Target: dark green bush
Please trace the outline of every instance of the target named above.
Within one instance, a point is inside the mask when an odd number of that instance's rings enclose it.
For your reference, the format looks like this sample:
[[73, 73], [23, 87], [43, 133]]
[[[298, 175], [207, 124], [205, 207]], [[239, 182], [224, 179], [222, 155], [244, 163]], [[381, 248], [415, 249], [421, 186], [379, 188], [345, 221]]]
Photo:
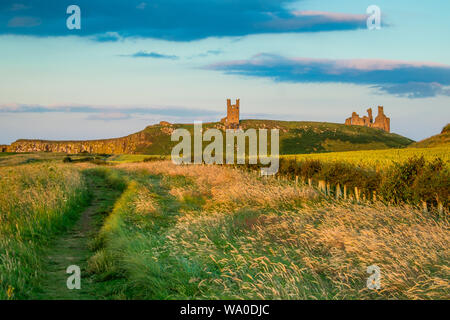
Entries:
[[426, 165], [420, 175], [418, 175], [413, 184], [414, 200], [417, 202], [424, 201], [433, 205], [437, 205], [438, 202], [442, 202], [444, 206], [449, 206], [450, 174], [450, 170], [446, 168], [444, 162], [439, 158], [436, 159]]
[[424, 157], [414, 157], [402, 163], [395, 163], [392, 167], [387, 170], [383, 176], [379, 192], [385, 201], [397, 204], [402, 203], [409, 203], [413, 201], [414, 197], [414, 190], [413, 186], [416, 179], [423, 171], [426, 163]]
[[284, 175], [293, 176], [297, 174], [298, 174], [299, 169], [299, 165], [297, 161], [294, 159], [282, 159], [284, 158], [280, 159], [279, 170], [280, 173]]
[[299, 172], [301, 176], [308, 179], [308, 178], [312, 178], [322, 170], [322, 163], [318, 160], [306, 160], [301, 162], [300, 162], [299, 166], [300, 168], [298, 172]]
[[160, 161], [165, 160], [165, 157], [161, 156], [154, 156], [150, 157], [144, 158], [143, 162], [149, 162]]
[[[439, 158], [427, 163], [423, 157], [413, 157], [402, 163], [395, 163], [392, 167], [378, 171], [344, 162], [322, 162], [318, 160], [300, 160], [280, 158], [279, 174], [292, 177], [297, 176], [307, 179], [323, 180], [333, 185], [341, 184], [341, 188], [345, 185], [350, 190], [356, 187], [365, 195], [370, 198], [374, 190], [386, 202], [398, 204], [404, 203], [419, 204], [422, 200], [434, 206], [440, 201], [445, 207], [449, 207], [450, 171], [448, 166]], [[245, 169], [250, 171], [257, 170], [262, 166], [258, 164], [246, 164]], [[243, 167], [235, 165], [235, 167]]]

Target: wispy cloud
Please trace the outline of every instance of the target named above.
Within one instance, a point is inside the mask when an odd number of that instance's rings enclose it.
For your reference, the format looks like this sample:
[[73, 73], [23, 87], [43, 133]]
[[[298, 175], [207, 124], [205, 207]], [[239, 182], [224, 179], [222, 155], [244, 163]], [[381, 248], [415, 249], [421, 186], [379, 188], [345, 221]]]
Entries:
[[413, 81], [408, 83], [398, 84], [386, 84], [373, 86], [373, 88], [379, 89], [382, 92], [398, 96], [402, 96], [407, 97], [412, 99], [419, 98], [426, 98], [438, 96], [450, 96], [450, 87], [446, 87], [439, 83], [433, 82], [417, 82]]
[[180, 107], [108, 107], [86, 106], [51, 106], [33, 105], [11, 104], [9, 105], [0, 105], [0, 113], [67, 113], [88, 114], [88, 119], [95, 120], [103, 120], [107, 119], [112, 120], [121, 120], [130, 118], [132, 116], [141, 115], [164, 116], [182, 118], [209, 117], [219, 117], [222, 113], [214, 111], [202, 109], [192, 109]]
[[217, 56], [225, 52], [222, 50], [216, 49], [218, 50], [209, 50], [205, 52], [200, 53], [189, 56], [188, 59], [199, 58], [203, 58], [211, 56]]
[[24, 28], [35, 27], [41, 25], [41, 19], [35, 17], [25, 16], [17, 16], [12, 18], [11, 18], [8, 22], [7, 26], [11, 28]]
[[131, 118], [131, 114], [129, 114], [118, 112], [110, 112], [108, 113], [102, 113], [90, 115], [86, 118], [89, 120], [98, 120], [109, 121], [122, 120], [126, 120]]
[[91, 36], [91, 39], [98, 42], [116, 42], [124, 39], [116, 32], [105, 32], [107, 33], [98, 34]]
[[[154, 0], [150, 1], [134, 0], [121, 1], [99, 0], [77, 0], [76, 4], [81, 7], [82, 21], [82, 30], [77, 30], [76, 35], [87, 36], [99, 41], [119, 39], [106, 34], [114, 32], [122, 38], [131, 37], [153, 38], [177, 41], [188, 41], [213, 37], [238, 37], [247, 35], [269, 33], [300, 32], [315, 32], [366, 29], [366, 16], [362, 14], [338, 13], [315, 11], [300, 11], [291, 9], [293, 4], [300, 5], [302, 1], [294, 0], [250, 0], [240, 1], [218, 0], [197, 0], [193, 3], [185, 0]], [[24, 34], [38, 36], [62, 36], [75, 34], [64, 27], [66, 2], [54, 0], [34, 0], [32, 8], [15, 4], [15, 0], [2, 0], [0, 7], [0, 21], [9, 21], [17, 18], [11, 8], [19, 10], [27, 9], [27, 14], [42, 22], [30, 31], [23, 28], [14, 28], [18, 21], [5, 25], [0, 25], [0, 34]]]
[[21, 3], [13, 3], [9, 8], [10, 11], [19, 11], [26, 10], [32, 8], [30, 5], [26, 5]]
[[259, 54], [250, 59], [222, 62], [207, 66], [208, 69], [218, 70], [230, 74], [269, 78], [281, 82], [306, 83], [349, 83], [369, 86], [385, 93], [411, 98], [423, 98], [441, 95], [450, 96], [450, 66], [436, 63], [415, 62], [361, 59], [337, 60], [306, 58], [287, 58], [282, 56], [267, 54]]
[[[192, 109], [180, 107], [160, 107], [156, 108], [136, 107], [108, 107], [86, 106], [51, 106], [14, 104], [4, 105], [0, 105], [0, 114], [8, 114], [12, 115], [17, 114], [47, 114], [72, 114], [85, 115], [85, 120], [100, 121], [106, 122], [127, 120], [141, 118], [149, 119], [153, 123], [163, 120], [178, 123], [191, 123], [195, 121], [218, 121], [226, 115], [226, 110], [218, 111], [202, 109]], [[240, 119], [265, 119], [292, 120], [292, 113], [266, 113], [262, 112], [254, 113], [243, 112]]]
[[140, 51], [133, 54], [127, 55], [121, 55], [125, 57], [142, 58], [149, 58], [162, 59], [166, 59], [175, 60], [179, 58], [178, 56], [174, 55], [168, 55], [155, 52], [152, 52]]

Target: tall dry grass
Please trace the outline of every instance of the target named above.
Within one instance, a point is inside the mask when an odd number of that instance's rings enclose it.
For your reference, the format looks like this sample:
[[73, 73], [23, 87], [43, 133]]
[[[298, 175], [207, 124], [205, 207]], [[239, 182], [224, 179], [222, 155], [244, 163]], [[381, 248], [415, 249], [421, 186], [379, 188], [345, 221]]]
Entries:
[[233, 169], [228, 167], [224, 167], [211, 165], [176, 165], [169, 161], [161, 161], [163, 162], [135, 163], [122, 164], [117, 167], [129, 171], [146, 171], [152, 174], [174, 177], [175, 176], [183, 176], [188, 178], [195, 182], [195, 185], [174, 186], [170, 186], [171, 194], [177, 196], [178, 199], [182, 199], [187, 194], [197, 192], [196, 196], [202, 196], [206, 198], [207, 202], [205, 209], [211, 209], [219, 207], [223, 210], [235, 210], [244, 206], [269, 207], [275, 208], [281, 205], [291, 205], [301, 200], [318, 198], [318, 194], [311, 188], [304, 186], [298, 187], [282, 182], [270, 180], [269, 178], [262, 178], [258, 175]]
[[[207, 299], [450, 299], [450, 231], [448, 217], [438, 217], [408, 206], [396, 207], [379, 204], [357, 205], [346, 202], [314, 202], [315, 193], [309, 189], [298, 189], [288, 183], [261, 179], [253, 175], [229, 168], [214, 166], [176, 166], [168, 161], [142, 164], [125, 164], [118, 166], [136, 180], [126, 193], [104, 231], [106, 242], [101, 254], [114, 260], [114, 268], [102, 270], [108, 274], [114, 271], [128, 279], [124, 295], [129, 298], [174, 299], [184, 298]], [[381, 290], [373, 291], [365, 287], [368, 277], [367, 268], [372, 264], [381, 268]], [[205, 197], [205, 201], [196, 206], [183, 206], [193, 198]]]
[[87, 188], [79, 170], [73, 167], [54, 164], [33, 164], [14, 167], [0, 167], [0, 299], [27, 298], [39, 277], [43, 249], [54, 235], [66, 229], [79, 211], [79, 209], [87, 199]]

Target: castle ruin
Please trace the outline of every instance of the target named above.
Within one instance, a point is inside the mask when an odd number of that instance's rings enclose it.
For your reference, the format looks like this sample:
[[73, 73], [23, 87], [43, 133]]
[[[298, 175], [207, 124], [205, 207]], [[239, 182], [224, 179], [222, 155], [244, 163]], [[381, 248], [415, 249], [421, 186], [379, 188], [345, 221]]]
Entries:
[[227, 117], [221, 119], [221, 121], [225, 126], [228, 129], [238, 129], [239, 127], [240, 119], [239, 121], [240, 115], [240, 110], [239, 112], [240, 106], [240, 99], [236, 99], [236, 104], [234, 105], [231, 104], [231, 99], [227, 99]]
[[361, 117], [355, 112], [353, 112], [351, 117], [346, 119], [345, 124], [348, 125], [355, 125], [381, 129], [387, 132], [390, 132], [390, 118], [386, 117], [383, 106], [378, 106], [378, 114], [374, 121], [372, 112], [372, 108], [367, 109], [368, 116]]

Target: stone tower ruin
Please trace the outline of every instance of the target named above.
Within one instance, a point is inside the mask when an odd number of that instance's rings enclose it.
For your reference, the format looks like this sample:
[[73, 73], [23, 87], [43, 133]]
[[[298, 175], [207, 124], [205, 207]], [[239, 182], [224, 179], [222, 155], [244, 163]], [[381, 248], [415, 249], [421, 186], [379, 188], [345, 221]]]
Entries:
[[237, 129], [239, 128], [240, 108], [240, 99], [236, 99], [236, 104], [232, 105], [231, 103], [231, 99], [227, 99], [227, 117], [223, 118], [221, 121], [225, 126], [226, 128], [233, 129]]
[[369, 127], [373, 128], [377, 128], [385, 131], [390, 133], [390, 118], [386, 117], [383, 106], [378, 106], [378, 114], [374, 122], [373, 118], [372, 109], [370, 108], [367, 110], [368, 116], [363, 116], [362, 118], [355, 112], [353, 112], [351, 117], [346, 119], [345, 124], [348, 125], [356, 125]]

